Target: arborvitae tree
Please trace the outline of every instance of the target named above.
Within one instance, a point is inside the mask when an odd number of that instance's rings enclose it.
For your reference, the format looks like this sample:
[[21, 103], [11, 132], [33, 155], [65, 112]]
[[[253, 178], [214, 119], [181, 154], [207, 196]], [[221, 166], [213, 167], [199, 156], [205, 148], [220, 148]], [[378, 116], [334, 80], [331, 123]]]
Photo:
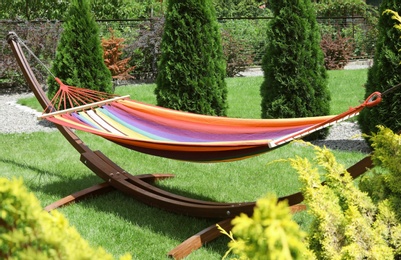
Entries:
[[[393, 26], [397, 23], [392, 17], [392, 13], [383, 13], [387, 8], [400, 13], [401, 9], [401, 0], [383, 0], [379, 9], [380, 16], [378, 25], [379, 29], [379, 33], [376, 45], [375, 55], [373, 61], [373, 66], [369, 69], [367, 82], [365, 86], [366, 88], [365, 97], [367, 97], [373, 92], [378, 91], [382, 92], [401, 82], [401, 51], [401, 39], [400, 41], [401, 32]], [[379, 105], [371, 108], [364, 109], [359, 116], [358, 119], [362, 132], [369, 135], [378, 131], [376, 125], [382, 125], [391, 129], [397, 133], [401, 128], [401, 122], [400, 118], [401, 112], [401, 89], [398, 89], [389, 95], [385, 96]]]
[[[103, 51], [98, 26], [90, 9], [90, 0], [72, 0], [63, 25], [63, 30], [58, 43], [56, 54], [51, 70], [54, 75], [62, 80], [66, 84], [84, 88], [102, 91], [112, 93], [112, 78], [110, 72], [104, 63], [103, 56]], [[48, 96], [53, 98], [59, 87], [51, 75], [48, 80], [49, 89]]]
[[[274, 17], [270, 23], [268, 35], [268, 43], [262, 63], [262, 68], [264, 72], [264, 81], [261, 87], [262, 104], [261, 102], [262, 118], [286, 118], [303, 117], [327, 115], [330, 111], [329, 103], [330, 99], [330, 94], [327, 85], [327, 74], [324, 65], [324, 58], [323, 53], [320, 47], [320, 36], [318, 26], [313, 8], [310, 0], [301, 0], [297, 1], [291, 0], [275, 1], [271, 0], [268, 5], [274, 13]], [[323, 137], [327, 131], [321, 132], [317, 137]]]
[[212, 4], [212, 0], [170, 0], [168, 3], [163, 38], [162, 36], [161, 50], [162, 54], [158, 67], [157, 86], [155, 90], [158, 105], [174, 109], [203, 114], [216, 115], [222, 116], [226, 115], [227, 105], [226, 99], [227, 93], [227, 89], [225, 81], [225, 62], [221, 42], [221, 37], [214, 9]]

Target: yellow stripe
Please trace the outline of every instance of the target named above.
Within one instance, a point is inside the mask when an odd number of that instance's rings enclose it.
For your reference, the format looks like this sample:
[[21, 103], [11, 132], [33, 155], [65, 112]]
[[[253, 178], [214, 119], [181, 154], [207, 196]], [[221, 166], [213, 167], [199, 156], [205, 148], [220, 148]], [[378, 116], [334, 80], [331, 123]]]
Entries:
[[152, 140], [152, 139], [148, 137], [138, 133], [127, 127], [123, 125], [111, 118], [100, 110], [99, 108], [98, 110], [96, 110], [98, 114], [104, 121], [108, 123], [119, 131], [125, 134], [129, 137], [134, 139], [145, 140]]

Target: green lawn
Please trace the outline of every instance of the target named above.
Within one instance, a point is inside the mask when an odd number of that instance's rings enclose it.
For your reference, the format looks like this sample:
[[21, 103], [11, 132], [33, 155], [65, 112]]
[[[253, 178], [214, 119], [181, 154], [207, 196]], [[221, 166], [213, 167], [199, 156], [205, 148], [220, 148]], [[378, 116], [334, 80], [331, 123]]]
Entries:
[[[296, 172], [290, 168], [288, 163], [267, 164], [278, 159], [299, 156], [313, 158], [313, 150], [293, 143], [264, 155], [236, 162], [211, 164], [201, 164], [177, 161], [150, 156], [128, 150], [95, 136], [79, 132], [80, 137], [94, 150], [100, 150], [125, 169], [134, 174], [159, 173], [173, 173], [177, 177], [157, 183], [161, 187], [179, 194], [209, 200], [235, 202], [256, 200], [267, 193], [274, 193], [281, 196], [296, 192], [300, 189]], [[146, 206], [116, 191], [108, 194], [65, 207], [60, 210], [85, 238], [94, 246], [101, 246], [116, 257], [127, 252], [131, 253], [134, 259], [167, 259], [166, 254], [181, 242], [203, 229], [215, 223], [215, 221], [182, 216]], [[26, 185], [39, 199], [44, 206], [69, 194], [101, 182], [99, 178], [85, 167], [79, 160], [79, 155], [57, 131], [51, 133], [13, 134], [0, 134], [0, 142], [3, 149], [0, 149], [0, 176], [9, 178], [20, 177], [24, 179]], [[334, 115], [358, 104], [363, 99], [364, 93], [363, 85], [366, 80], [367, 70], [331, 71], [329, 85], [332, 95], [331, 110]], [[229, 109], [228, 114], [233, 117], [260, 118], [260, 103], [259, 88], [263, 77], [227, 78]], [[187, 259], [221, 259], [227, 249], [228, 238], [222, 237], [191, 254]], [[153, 93], [154, 85], [139, 85], [117, 88], [117, 94], [130, 94], [131, 98], [150, 103], [156, 103]], [[334, 151], [338, 160], [348, 166], [363, 158], [364, 154], [356, 152]], [[295, 216], [296, 220], [303, 226], [307, 225], [308, 216], [305, 212]], [[38, 104], [32, 98], [19, 102], [34, 107]]]

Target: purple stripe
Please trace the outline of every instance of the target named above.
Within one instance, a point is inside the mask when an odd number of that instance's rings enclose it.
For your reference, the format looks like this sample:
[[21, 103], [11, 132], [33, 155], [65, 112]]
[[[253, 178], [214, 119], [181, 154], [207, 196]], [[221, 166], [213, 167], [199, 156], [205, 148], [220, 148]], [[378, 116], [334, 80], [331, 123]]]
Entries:
[[190, 130], [179, 128], [179, 123], [177, 126], [165, 125], [149, 120], [133, 113], [129, 113], [118, 108], [110, 106], [102, 107], [106, 109], [115, 116], [127, 123], [149, 133], [178, 142], [203, 142], [236, 141], [259, 140], [267, 140], [271, 139], [273, 140], [278, 139], [284, 136], [289, 135], [307, 128], [311, 125], [294, 127], [283, 129], [281, 128], [278, 132], [276, 128], [272, 128], [263, 133], [253, 133], [245, 134], [247, 133], [235, 134], [216, 134], [197, 131], [196, 129]]

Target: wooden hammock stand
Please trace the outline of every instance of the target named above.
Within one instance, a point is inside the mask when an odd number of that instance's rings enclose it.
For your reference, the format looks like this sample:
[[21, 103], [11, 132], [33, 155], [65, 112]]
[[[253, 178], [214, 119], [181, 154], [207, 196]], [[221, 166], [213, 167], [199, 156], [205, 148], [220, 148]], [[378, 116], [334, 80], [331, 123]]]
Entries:
[[[150, 184], [156, 181], [175, 176], [171, 174], [154, 174], [132, 175], [123, 169], [99, 151], [92, 151], [70, 128], [57, 125], [58, 130], [81, 155], [79, 160], [98, 176], [104, 180], [104, 182], [77, 192], [63, 198], [45, 207], [45, 210], [50, 211], [54, 209], [86, 198], [90, 196], [97, 195], [116, 189], [123, 192], [148, 205], [176, 213], [195, 217], [204, 218], [220, 219], [219, 225], [226, 230], [232, 229], [231, 220], [241, 213], [252, 215], [256, 202], [228, 203], [211, 202], [193, 199], [171, 193]], [[50, 102], [36, 78], [22, 50], [18, 37], [14, 32], [10, 32], [7, 36], [7, 40], [14, 54], [26, 80], [30, 88], [44, 109], [51, 106]], [[203, 230], [189, 238], [168, 253], [169, 256], [178, 259], [184, 258], [196, 249], [222, 235], [215, 224]], [[367, 169], [372, 167], [372, 161], [369, 155], [348, 169], [348, 172], [355, 178], [364, 173]], [[287, 200], [293, 212], [295, 212], [305, 209], [305, 206], [300, 204], [303, 200], [301, 192], [279, 198], [280, 201]]]

